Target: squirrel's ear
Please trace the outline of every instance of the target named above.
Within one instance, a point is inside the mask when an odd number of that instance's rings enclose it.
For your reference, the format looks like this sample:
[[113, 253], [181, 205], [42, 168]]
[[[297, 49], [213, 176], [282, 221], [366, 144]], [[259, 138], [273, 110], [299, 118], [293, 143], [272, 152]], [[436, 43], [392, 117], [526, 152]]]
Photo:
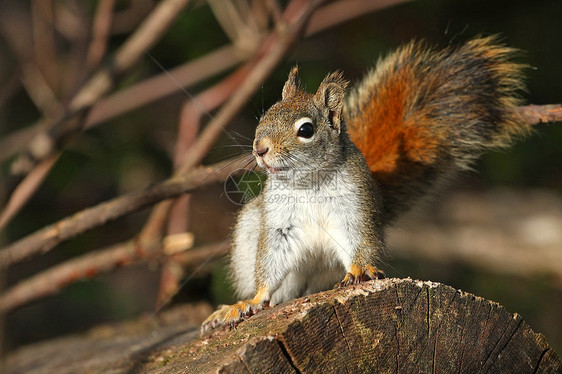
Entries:
[[338, 132], [341, 131], [341, 125], [343, 114], [343, 109], [345, 93], [348, 82], [344, 80], [341, 72], [337, 72], [326, 76], [320, 85], [317, 92], [314, 97], [315, 104], [320, 108], [327, 108], [331, 127], [337, 130]]
[[282, 99], [284, 100], [295, 95], [299, 91], [300, 81], [298, 73], [298, 66], [294, 66], [291, 70], [282, 91]]

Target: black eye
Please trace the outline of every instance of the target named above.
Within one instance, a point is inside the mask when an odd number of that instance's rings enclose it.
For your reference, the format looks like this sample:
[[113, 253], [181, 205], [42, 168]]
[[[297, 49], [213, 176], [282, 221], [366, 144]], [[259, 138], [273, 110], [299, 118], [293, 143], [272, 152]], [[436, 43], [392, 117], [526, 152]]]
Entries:
[[311, 138], [314, 134], [314, 130], [313, 126], [311, 122], [304, 122], [299, 128], [297, 132], [297, 137], [301, 137], [307, 139]]

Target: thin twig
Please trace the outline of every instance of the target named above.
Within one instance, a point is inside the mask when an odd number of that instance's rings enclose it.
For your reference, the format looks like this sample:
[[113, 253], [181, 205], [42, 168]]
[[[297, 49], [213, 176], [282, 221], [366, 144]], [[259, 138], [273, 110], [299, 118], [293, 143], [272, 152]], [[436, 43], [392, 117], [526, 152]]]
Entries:
[[368, 13], [376, 11], [385, 8], [412, 1], [413, 0], [380, 0], [376, 1], [354, 0], [343, 0], [328, 4], [318, 10], [312, 18], [307, 28], [307, 35], [316, 33], [320, 31], [338, 24]]
[[30, 27], [30, 18], [29, 14], [25, 13], [23, 9], [22, 3], [18, 2], [9, 4], [6, 2], [0, 2], [0, 28], [3, 38], [6, 42], [17, 59], [20, 65], [29, 64], [33, 64], [33, 49], [29, 48], [33, 43], [32, 27]]
[[89, 31], [84, 25], [88, 24], [85, 7], [86, 3], [83, 2], [56, 1], [53, 3], [54, 7], [54, 25], [55, 29], [62, 38], [73, 43], [87, 39]]
[[36, 107], [41, 111], [44, 117], [48, 118], [60, 112], [61, 108], [58, 99], [43, 75], [39, 70], [35, 64], [25, 64], [21, 67], [22, 73], [21, 81], [23, 86]]
[[49, 88], [52, 92], [57, 92], [60, 84], [60, 75], [58, 63], [53, 22], [53, 7], [52, 0], [33, 0], [31, 3], [32, 27], [33, 32], [34, 64], [40, 73], [48, 84]]
[[240, 51], [253, 51], [261, 38], [261, 34], [263, 30], [259, 29], [249, 13], [247, 5], [243, 6], [244, 2], [236, 2], [236, 4], [231, 0], [209, 0], [208, 3], [221, 27], [230, 39], [237, 47]]
[[102, 60], [106, 52], [108, 39], [109, 37], [111, 28], [113, 11], [115, 0], [100, 0], [96, 12], [93, 23], [92, 32], [92, 39], [87, 53], [86, 62], [88, 69], [92, 69], [98, 66]]
[[[41, 48], [33, 42], [38, 36], [34, 34], [42, 35], [37, 29], [45, 25], [39, 14], [38, 3], [34, 2], [32, 8], [34, 28], [31, 24], [30, 16], [26, 14], [17, 6], [10, 7], [0, 2], [0, 27], [3, 36], [19, 63], [21, 76], [21, 81], [30, 98], [45, 115], [50, 115], [49, 106], [56, 102], [55, 96], [52, 89], [47, 82], [43, 74], [36, 65], [33, 50], [30, 46], [35, 46], [39, 48], [38, 54], [44, 52], [47, 54], [48, 46]], [[0, 153], [6, 152], [6, 149], [14, 149], [12, 143], [7, 141], [2, 141]], [[24, 143], [19, 143], [19, 151], [29, 143], [30, 138], [23, 138]], [[49, 44], [47, 40], [45, 44]]]
[[209, 259], [209, 257], [217, 258], [227, 254], [230, 247], [230, 243], [229, 240], [224, 240], [217, 243], [201, 246], [176, 254], [172, 255], [175, 261], [185, 266], [190, 265], [198, 264], [204, 261]]
[[124, 34], [128, 33], [132, 30], [146, 17], [153, 7], [155, 5], [153, 0], [136, 0], [130, 2], [127, 9], [116, 11], [113, 17], [114, 21], [111, 28], [111, 32], [113, 35], [118, 34]]
[[265, 0], [265, 6], [266, 6], [269, 13], [271, 14], [274, 21], [277, 25], [281, 21], [282, 15], [281, 8], [277, 0]]
[[[86, 65], [86, 54], [91, 36], [90, 26], [91, 22], [91, 13], [87, 2], [82, 2], [54, 1], [55, 16], [53, 20], [55, 29], [60, 30], [64, 29], [66, 34], [58, 33], [57, 43], [65, 47], [60, 49], [61, 54], [59, 68], [64, 70], [59, 76], [59, 95], [60, 99], [65, 105], [61, 107], [59, 117], [63, 114], [68, 102], [91, 75], [92, 71]], [[52, 116], [47, 118], [52, 120], [58, 117]]]
[[0, 230], [4, 228], [4, 227], [11, 219], [26, 203], [37, 188], [43, 181], [48, 174], [48, 173], [61, 154], [60, 152], [46, 159], [36, 166], [16, 188], [4, 208], [0, 213]]
[[[270, 18], [270, 13], [267, 8], [267, 6], [263, 0], [251, 0], [250, 10], [251, 16], [255, 23], [258, 30], [266, 30], [268, 26]], [[273, 21], [275, 24], [277, 20], [273, 19]]]
[[225, 180], [232, 172], [245, 166], [244, 161], [248, 156], [244, 156], [221, 162], [207, 167], [194, 169], [188, 174], [173, 177], [163, 182], [142, 190], [121, 196], [82, 211], [63, 219], [19, 240], [0, 251], [0, 270], [37, 254], [47, 252], [60, 243], [86, 231], [104, 224], [152, 205], [156, 202], [178, 196], [183, 193], [191, 192], [211, 183]]
[[[67, 285], [82, 279], [91, 278], [101, 273], [112, 271], [116, 268], [141, 261], [155, 260], [161, 256], [160, 247], [160, 241], [156, 240], [141, 243], [137, 240], [130, 240], [106, 248], [95, 251], [67, 261], [37, 274], [30, 278], [20, 282], [0, 295], [0, 313], [13, 310], [37, 299], [56, 293]], [[227, 241], [197, 247], [180, 254], [173, 255], [175, 263], [181, 264], [185, 266], [199, 263], [204, 260], [221, 257], [228, 251], [229, 245]]]
[[[183, 106], [191, 108], [188, 110], [182, 110], [180, 116], [178, 133], [174, 158], [174, 167], [177, 168], [181, 161], [181, 157], [196, 138], [199, 131], [202, 109], [197, 106], [187, 104]], [[178, 292], [180, 281], [184, 274], [183, 267], [171, 258], [166, 258], [162, 265], [161, 270], [160, 285], [156, 302], [156, 309], [160, 308], [163, 304], [169, 300]], [[187, 232], [189, 228], [189, 210], [191, 199], [191, 194], [184, 194], [173, 201], [169, 214], [167, 229], [168, 238], [183, 234]], [[188, 100], [188, 103], [198, 102], [202, 107], [207, 108], [207, 102], [203, 102], [202, 93], [194, 100]], [[191, 117], [192, 121], [186, 121], [184, 117]]]
[[85, 128], [90, 128], [124, 113], [146, 105], [180, 90], [193, 85], [231, 68], [243, 61], [243, 57], [233, 46], [229, 45], [218, 49], [188, 63], [146, 80], [117, 92], [105, 99], [100, 100], [92, 109], [86, 121]]
[[4, 107], [19, 90], [21, 87], [21, 83], [19, 78], [19, 74], [17, 73], [18, 69], [17, 68], [12, 72], [11, 76], [1, 83], [0, 90], [0, 113], [5, 109]]
[[140, 258], [139, 253], [143, 253], [142, 259], [150, 260], [154, 255], [159, 253], [159, 243], [155, 242], [150, 245], [144, 245], [141, 252], [137, 243], [133, 239], [123, 243], [119, 243], [108, 248], [83, 255], [78, 258], [69, 260], [59, 265], [52, 267], [17, 284], [3, 293], [0, 297], [0, 312], [8, 311], [18, 307], [30, 301], [55, 293], [67, 285], [81, 279], [90, 278], [100, 273], [107, 272], [117, 267], [129, 264]]

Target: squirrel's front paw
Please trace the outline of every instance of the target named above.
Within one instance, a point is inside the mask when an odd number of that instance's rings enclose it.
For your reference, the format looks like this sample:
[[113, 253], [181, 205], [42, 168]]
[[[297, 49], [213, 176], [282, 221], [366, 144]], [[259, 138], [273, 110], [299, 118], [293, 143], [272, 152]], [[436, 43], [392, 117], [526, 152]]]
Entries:
[[352, 265], [350, 271], [346, 275], [342, 281], [335, 286], [337, 287], [344, 287], [353, 284], [357, 284], [361, 282], [377, 279], [381, 279], [385, 278], [384, 273], [371, 265], [368, 264], [363, 267], [360, 267], [356, 265]]
[[222, 305], [204, 321], [201, 327], [201, 333], [205, 332], [220, 326], [233, 328], [241, 321], [255, 314], [260, 310], [264, 308], [265, 305], [261, 303], [255, 303], [251, 301], [245, 300], [232, 305]]

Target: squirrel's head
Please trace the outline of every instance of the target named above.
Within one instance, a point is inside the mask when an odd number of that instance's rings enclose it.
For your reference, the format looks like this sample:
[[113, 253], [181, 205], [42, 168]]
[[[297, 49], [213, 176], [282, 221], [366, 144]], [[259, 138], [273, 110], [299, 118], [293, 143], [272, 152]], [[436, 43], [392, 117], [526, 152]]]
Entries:
[[338, 72], [330, 74], [324, 78], [315, 94], [307, 93], [300, 89], [300, 82], [298, 76], [298, 67], [294, 67], [291, 71], [282, 91], [282, 100], [273, 105], [262, 117], [257, 128], [253, 148], [253, 153], [259, 165], [265, 168], [271, 173], [277, 173], [278, 171], [308, 168], [329, 167], [322, 161], [338, 159], [329, 155], [342, 151], [341, 135], [346, 131], [343, 111], [345, 91], [348, 82], [343, 79], [342, 74]]

